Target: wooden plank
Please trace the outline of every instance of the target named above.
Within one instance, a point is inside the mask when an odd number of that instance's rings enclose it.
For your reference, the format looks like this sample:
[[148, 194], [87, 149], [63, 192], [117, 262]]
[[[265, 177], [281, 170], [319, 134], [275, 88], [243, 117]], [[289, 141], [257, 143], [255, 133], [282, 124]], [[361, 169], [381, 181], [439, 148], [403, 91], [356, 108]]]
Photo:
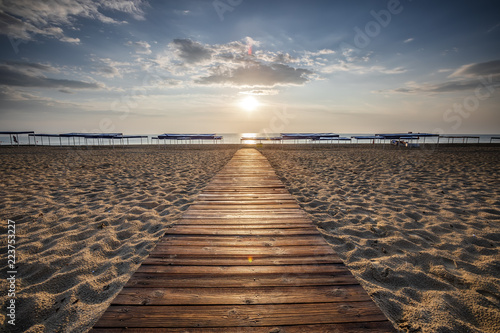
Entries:
[[[295, 220], [300, 219], [308, 221], [305, 215], [296, 213], [292, 214], [288, 213], [281, 213], [278, 211], [274, 214], [257, 214], [253, 213], [241, 214], [223, 214], [219, 213], [215, 214], [204, 214], [204, 216], [198, 216], [202, 214], [192, 214], [185, 217], [185, 219], [215, 219], [222, 220], [220, 219], [233, 220], [251, 220], [260, 219], [271, 220], [282, 219], [282, 223], [283, 223], [289, 220]], [[222, 215], [222, 217], [217, 217], [218, 215]], [[185, 214], [189, 214], [187, 210]]]
[[260, 237], [252, 236], [202, 236], [181, 236], [167, 235], [163, 237], [158, 245], [179, 246], [229, 246], [233, 247], [246, 246], [264, 246], [268, 247], [283, 246], [309, 246], [318, 244], [318, 236], [286, 237], [274, 237], [264, 236]]
[[263, 193], [259, 194], [249, 194], [246, 196], [239, 196], [235, 194], [228, 193], [222, 194], [213, 193], [213, 196], [204, 195], [206, 196], [199, 196], [193, 204], [231, 204], [231, 202], [239, 202], [239, 204], [244, 205], [248, 204], [255, 205], [262, 204], [260, 203], [266, 201], [270, 203], [296, 203], [295, 200], [286, 199], [282, 199], [282, 194], [278, 194], [264, 195]]
[[230, 266], [174, 266], [152, 265], [141, 265], [136, 272], [145, 273], [160, 273], [177, 274], [200, 275], [222, 276], [225, 275], [251, 275], [276, 274], [338, 274], [345, 271], [343, 264], [332, 264], [328, 265], [274, 265], [264, 266], [260, 265]]
[[210, 212], [196, 211], [186, 211], [184, 215], [188, 218], [198, 218], [202, 219], [207, 218], [228, 218], [232, 219], [241, 218], [281, 218], [285, 219], [294, 218], [304, 217], [305, 215], [299, 211], [291, 212], [282, 211], [274, 210], [275, 211], [264, 212], [252, 211], [247, 213], [240, 211], [239, 212], [235, 211], [234, 212], [230, 211], [223, 212], [223, 211]]
[[251, 230], [243, 229], [222, 229], [218, 228], [202, 227], [195, 229], [188, 229], [183, 226], [177, 227], [172, 227], [168, 229], [168, 234], [175, 235], [230, 235], [237, 236], [241, 235], [268, 236], [284, 236], [307, 235], [318, 235], [318, 230], [311, 228], [305, 228], [283, 229], [249, 229]]
[[283, 187], [278, 188], [272, 187], [260, 187], [238, 186], [232, 186], [234, 187], [228, 186], [224, 187], [216, 186], [211, 186], [209, 185], [203, 189], [204, 193], [210, 194], [211, 193], [235, 193], [242, 194], [240, 193], [261, 194], [259, 193], [268, 194], [285, 194], [289, 192]]
[[[296, 228], [306, 229], [317, 230], [309, 224], [303, 223], [282, 223], [280, 224], [276, 223], [274, 224], [215, 224], [211, 224], [213, 229], [231, 229], [235, 230], [244, 229], [254, 229], [252, 230], [261, 229], [298, 229]], [[186, 229], [196, 229], [202, 227], [207, 227], [207, 224], [196, 224], [192, 223], [184, 224], [176, 224], [177, 226], [182, 227]]]
[[238, 198], [255, 200], [256, 199], [273, 199], [282, 200], [280, 199], [287, 200], [295, 200], [291, 198], [289, 193], [264, 193], [266, 192], [260, 193], [240, 193], [236, 192], [230, 193], [220, 192], [222, 193], [207, 192], [203, 192], [199, 194], [198, 199], [203, 198], [215, 198], [220, 197], [224, 198], [231, 197]]
[[235, 203], [231, 204], [216, 202], [206, 204], [200, 203], [195, 203], [190, 207], [190, 211], [206, 210], [233, 211], [239, 211], [243, 212], [252, 211], [264, 211], [266, 212], [270, 210], [286, 210], [295, 211], [300, 210], [299, 206], [295, 202], [287, 203], [269, 203], [271, 202], [257, 204], [253, 203]]
[[[366, 322], [344, 323], [313, 325], [299, 325], [289, 326], [291, 325], [281, 326], [277, 325], [265, 327], [244, 327], [240, 326], [236, 328], [236, 332], [241, 333], [293, 333], [316, 332], [352, 333], [384, 333], [395, 332], [391, 323], [387, 321], [380, 322]], [[130, 328], [94, 328], [89, 332], [100, 333], [165, 333], [165, 328]], [[228, 327], [204, 328], [193, 328], [169, 328], [167, 332], [178, 333], [228, 333]]]
[[346, 285], [359, 284], [353, 275], [347, 271], [337, 274], [281, 274], [247, 275], [207, 276], [180, 274], [176, 275], [156, 273], [146, 273], [136, 272], [127, 283], [125, 287], [158, 288], [166, 287], [171, 288], [202, 287], [200, 288], [217, 287], [237, 287], [242, 288], [272, 286], [321, 286]]
[[381, 321], [386, 319], [372, 300], [362, 302], [334, 303], [297, 304], [284, 306], [271, 304], [261, 305], [221, 305], [201, 306], [193, 305], [188, 307], [178, 306], [110, 306], [95, 326], [100, 327], [114, 327], [118, 326], [133, 327], [223, 327], [256, 326], [315, 324], [346, 323], [360, 321]]
[[309, 223], [309, 227], [311, 222], [303, 217], [293, 218], [285, 218], [287, 219], [279, 218], [240, 218], [236, 219], [226, 218], [209, 218], [205, 219], [193, 218], [186, 217], [179, 220], [175, 225], [197, 224], [198, 225], [206, 224], [213, 225], [222, 225], [227, 224], [236, 225], [240, 224], [251, 225], [274, 224], [300, 224]]
[[155, 248], [154, 253], [160, 255], [189, 255], [198, 257], [209, 256], [252, 256], [256, 257], [277, 255], [282, 256], [293, 256], [316, 255], [321, 255], [334, 254], [334, 251], [328, 246], [324, 245], [312, 246], [308, 247], [302, 246], [292, 247], [294, 246], [272, 247], [208, 247], [210, 246], [204, 247], [168, 246], [164, 246], [160, 244]]
[[295, 200], [287, 199], [289, 200], [283, 199], [266, 199], [268, 200], [262, 199], [260, 200], [253, 198], [250, 200], [226, 200], [222, 199], [207, 201], [200, 201], [198, 197], [198, 200], [192, 206], [209, 206], [213, 209], [213, 207], [218, 205], [227, 206], [233, 205], [238, 206], [259, 206], [258, 208], [263, 208], [260, 206], [265, 206], [274, 205], [281, 205], [279, 206], [288, 205], [295, 205], [294, 208], [299, 206]]
[[367, 301], [371, 300], [365, 290], [360, 285], [347, 285], [345, 286], [316, 286], [294, 287], [276, 287], [244, 288], [162, 288], [154, 289], [134, 288], [125, 288], [113, 301], [112, 305], [207, 305], [211, 304], [220, 305], [271, 304], [281, 303], [286, 304], [302, 303], [351, 302]]
[[167, 256], [153, 253], [148, 258], [143, 261], [142, 265], [172, 265], [187, 266], [191, 265], [196, 266], [223, 266], [262, 265], [284, 265], [339, 264], [343, 263], [341, 259], [336, 255], [314, 256], [297, 256], [291, 257], [273, 256], [249, 257], [239, 256], [210, 258], [193, 256], [187, 257], [172, 255]]

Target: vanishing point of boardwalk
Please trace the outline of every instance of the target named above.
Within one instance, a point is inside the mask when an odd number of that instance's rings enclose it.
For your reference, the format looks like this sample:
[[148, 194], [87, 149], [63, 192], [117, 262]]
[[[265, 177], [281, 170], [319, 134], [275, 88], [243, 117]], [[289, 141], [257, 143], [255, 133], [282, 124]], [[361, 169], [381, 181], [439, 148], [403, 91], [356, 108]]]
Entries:
[[92, 332], [253, 332], [393, 332], [394, 328], [319, 233], [275, 174], [268, 161], [256, 149], [241, 149], [210, 183], [178, 222], [169, 228], [154, 250], [134, 274], [93, 328]]

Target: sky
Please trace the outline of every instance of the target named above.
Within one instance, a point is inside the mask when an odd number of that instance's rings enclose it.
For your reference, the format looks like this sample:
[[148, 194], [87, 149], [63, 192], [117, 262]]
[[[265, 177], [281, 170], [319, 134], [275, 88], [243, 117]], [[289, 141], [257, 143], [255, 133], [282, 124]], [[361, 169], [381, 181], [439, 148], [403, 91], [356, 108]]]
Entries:
[[137, 134], [184, 133], [254, 133], [309, 132], [357, 133], [424, 132], [455, 134], [500, 134], [500, 4], [496, 1], [428, 1], [424, 0], [348, 1], [175, 0], [167, 1], [141, 0], [0, 0], [0, 131], [34, 130], [39, 133], [92, 132]]

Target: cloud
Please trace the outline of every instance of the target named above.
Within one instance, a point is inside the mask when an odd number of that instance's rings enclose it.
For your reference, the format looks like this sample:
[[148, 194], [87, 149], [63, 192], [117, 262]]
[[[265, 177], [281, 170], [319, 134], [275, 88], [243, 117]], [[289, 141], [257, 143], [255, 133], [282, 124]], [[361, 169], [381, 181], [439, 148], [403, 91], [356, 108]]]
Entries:
[[137, 64], [129, 62], [124, 62], [112, 60], [111, 58], [100, 58], [92, 55], [91, 60], [93, 62], [97, 64], [93, 67], [96, 69], [90, 73], [109, 78], [121, 77], [125, 74], [135, 72], [137, 69]]
[[[496, 87], [500, 86], [500, 60], [487, 61], [489, 62], [467, 64], [460, 67], [447, 77], [454, 79], [450, 81], [431, 84], [427, 83], [421, 84], [410, 83], [407, 87], [402, 87], [391, 90], [377, 91], [380, 92], [410, 93], [443, 93], [456, 92], [476, 89], [479, 86], [483, 86]], [[439, 69], [439, 73], [444, 72], [453, 71], [449, 69]]]
[[176, 15], [180, 15], [184, 16], [189, 14], [192, 12], [189, 10], [174, 10], [174, 12]]
[[78, 38], [72, 38], [64, 36], [59, 39], [59, 40], [63, 42], [75, 44], [79, 44], [80, 43], [80, 39]]
[[456, 92], [472, 90], [477, 88], [486, 86], [489, 87], [500, 87], [500, 80], [493, 80], [493, 76], [490, 76], [483, 81], [475, 80], [467, 80], [451, 81], [442, 83], [432, 84], [427, 84], [413, 85], [406, 87], [402, 87], [391, 90], [381, 90], [376, 92], [383, 93], [391, 92], [396, 93], [445, 93]]
[[321, 72], [325, 73], [346, 72], [357, 74], [362, 74], [377, 73], [390, 75], [395, 74], [401, 74], [406, 72], [407, 70], [402, 67], [398, 67], [390, 69], [383, 66], [368, 66], [351, 62], [347, 62], [339, 59], [338, 63], [331, 65], [326, 66], [321, 69]]
[[140, 20], [144, 20], [144, 12], [142, 8], [147, 5], [147, 2], [140, 0], [56, 0], [35, 1], [31, 0], [5, 0], [0, 2], [0, 33], [16, 39], [26, 40], [32, 40], [38, 35], [55, 38], [63, 42], [72, 43], [80, 43], [79, 39], [66, 36], [60, 26], [73, 26], [76, 18], [83, 18], [99, 20], [104, 23], [113, 24], [127, 23], [122, 21], [117, 21], [111, 17], [104, 14], [102, 12], [116, 11], [125, 13], [130, 15], [135, 19]]
[[260, 96], [269, 95], [276, 95], [280, 92], [278, 90], [270, 89], [258, 89], [260, 90], [255, 90], [245, 91], [239, 92], [239, 94], [250, 95]]
[[38, 96], [31, 93], [25, 91], [19, 90], [6, 86], [0, 86], [0, 100], [3, 101], [26, 101], [39, 100], [43, 99], [44, 100], [48, 100], [47, 98]]
[[314, 52], [306, 51], [305, 54], [311, 56], [315, 56], [328, 55], [335, 54], [337, 53], [333, 50], [329, 49], [324, 49]]
[[493, 31], [499, 27], [500, 27], [500, 23], [498, 23], [496, 24], [487, 30], [487, 33], [489, 33]]
[[0, 85], [10, 86], [25, 87], [54, 88], [88, 89], [95, 89], [102, 88], [102, 85], [96, 83], [73, 80], [48, 78], [43, 75], [39, 72], [30, 72], [23, 69], [29, 68], [37, 68], [35, 69], [43, 68], [44, 65], [39, 64], [27, 63], [22, 64], [17, 62], [16, 67], [12, 67], [12, 61], [10, 66], [8, 63], [0, 65]]
[[276, 55], [276, 56], [273, 60], [274, 62], [279, 63], [292, 63], [297, 61], [298, 60], [290, 55], [291, 54], [285, 53], [280, 53]]
[[[234, 41], [223, 44], [205, 44], [189, 39], [174, 39], [167, 50], [162, 54], [156, 57], [155, 62], [162, 70], [167, 70], [170, 74], [200, 85], [230, 85], [238, 87], [269, 87], [291, 85], [301, 85], [310, 81], [314, 75], [314, 68], [301, 68], [301, 64], [312, 63], [310, 54], [294, 56], [288, 53], [259, 50], [253, 50], [249, 53], [249, 46], [259, 47], [260, 42], [246, 36], [242, 41]], [[317, 54], [333, 54], [327, 50], [321, 50]], [[298, 64], [292, 67], [291, 63]]]
[[112, 66], [101, 66], [103, 67], [99, 67], [95, 73], [97, 74], [108, 78], [121, 77], [121, 75], [117, 68]]
[[413, 38], [409, 38], [405, 40], [404, 39], [403, 43], [409, 43], [413, 41], [415, 39]]
[[152, 53], [151, 48], [150, 50], [151, 46], [148, 42], [144, 41], [132, 42], [130, 41], [125, 44], [125, 45], [130, 46], [134, 48], [136, 53], [138, 54], [142, 54], [147, 55]]
[[6, 60], [8, 61], [4, 61], [4, 64], [16, 69], [16, 70], [28, 73], [33, 73], [38, 74], [42, 72], [52, 72], [56, 73], [60, 71], [59, 70], [47, 64], [34, 63], [18, 61]]
[[58, 91], [62, 93], [70, 94], [74, 94], [74, 92], [68, 89], [59, 89]]
[[486, 62], [478, 63], [473, 63], [464, 65], [459, 68], [448, 77], [452, 77], [450, 78], [457, 77], [468, 77], [468, 78], [472, 77], [492, 75], [496, 76], [500, 74], [500, 60], [494, 60]]
[[189, 39], [174, 39], [171, 45], [175, 51], [174, 51], [181, 60], [188, 64], [194, 64], [209, 60], [210, 60], [213, 52], [210, 48], [206, 47], [200, 43], [193, 41]]
[[239, 86], [263, 86], [272, 87], [278, 85], [301, 85], [309, 81], [307, 75], [313, 74], [312, 71], [305, 69], [298, 69], [282, 64], [273, 64], [269, 65], [261, 64], [256, 64], [251, 66], [239, 67], [235, 69], [223, 69], [217, 68], [212, 71], [211, 75], [206, 77], [202, 77], [194, 82], [201, 84], [227, 84]]

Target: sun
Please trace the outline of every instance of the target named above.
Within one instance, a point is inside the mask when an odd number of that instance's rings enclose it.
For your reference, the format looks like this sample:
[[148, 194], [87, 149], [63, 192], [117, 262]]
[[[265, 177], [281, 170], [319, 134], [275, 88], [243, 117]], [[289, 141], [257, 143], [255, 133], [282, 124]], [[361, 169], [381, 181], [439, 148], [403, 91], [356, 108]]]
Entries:
[[244, 109], [248, 111], [252, 111], [256, 109], [260, 104], [256, 98], [252, 96], [247, 96], [240, 102], [240, 106]]

